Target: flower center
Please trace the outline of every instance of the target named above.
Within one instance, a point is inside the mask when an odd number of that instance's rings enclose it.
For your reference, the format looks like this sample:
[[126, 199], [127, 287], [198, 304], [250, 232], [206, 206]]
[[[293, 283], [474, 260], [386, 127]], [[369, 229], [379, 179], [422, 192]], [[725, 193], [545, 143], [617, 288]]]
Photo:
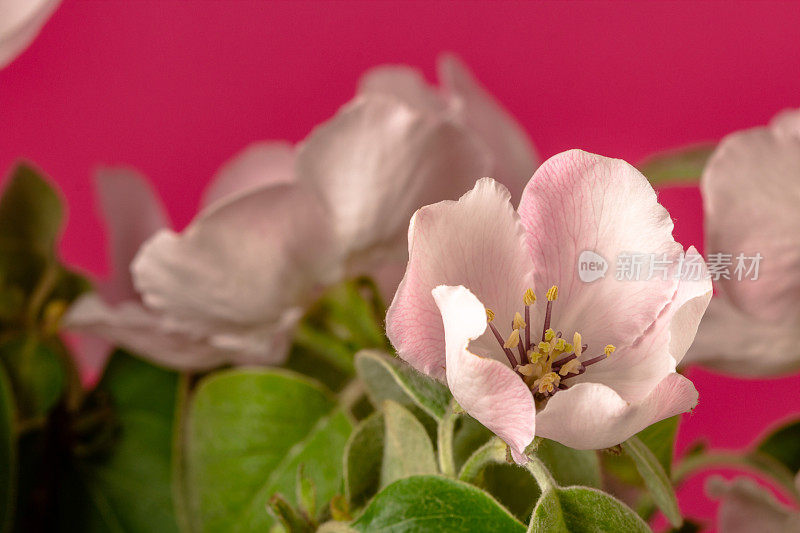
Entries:
[[[558, 297], [558, 287], [554, 285], [545, 293], [547, 301], [541, 339], [534, 344], [531, 338], [530, 309], [536, 301], [536, 297], [532, 289], [527, 289], [523, 295], [524, 317], [517, 311], [512, 322], [510, 335], [504, 339], [494, 324], [495, 313], [487, 308], [487, 316], [490, 329], [503, 350], [512, 367], [529, 387], [537, 401], [543, 401], [557, 393], [570, 387], [565, 382], [586, 372], [586, 368], [605, 359], [616, 350], [613, 345], [606, 345], [602, 354], [585, 360], [580, 359], [589, 346], [582, 343], [582, 335], [574, 331], [572, 343], [568, 343], [562, 336], [562, 331], [555, 332], [551, 327], [552, 306]], [[514, 351], [519, 355], [518, 361]]]

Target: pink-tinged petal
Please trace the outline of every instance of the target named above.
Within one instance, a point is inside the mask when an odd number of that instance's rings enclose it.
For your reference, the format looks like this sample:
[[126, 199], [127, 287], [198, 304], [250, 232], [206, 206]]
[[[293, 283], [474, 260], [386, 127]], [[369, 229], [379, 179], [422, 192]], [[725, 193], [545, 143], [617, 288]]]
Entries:
[[260, 342], [266, 348], [277, 327], [317, 296], [320, 286], [338, 280], [340, 275], [329, 229], [331, 225], [329, 215], [306, 189], [293, 184], [285, 184], [260, 189], [207, 210], [180, 234], [162, 230], [143, 246], [132, 267], [135, 283], [147, 305], [164, 314], [177, 324], [186, 321], [205, 327], [209, 336], [218, 334], [226, 346], [233, 348], [239, 346], [251, 353]]
[[90, 334], [84, 334], [61, 329], [59, 335], [69, 349], [76, 364], [81, 382], [87, 390], [91, 390], [97, 384], [103, 373], [104, 368], [112, 351], [113, 345], [104, 339]]
[[786, 109], [777, 114], [770, 123], [770, 127], [774, 130], [787, 135], [800, 137], [800, 110], [796, 109]]
[[792, 372], [800, 368], [800, 331], [794, 325], [755, 319], [731, 304], [724, 296], [718, 295], [712, 299], [698, 330], [696, 338], [685, 357], [682, 364], [697, 364], [735, 375], [750, 376], [766, 376]]
[[142, 244], [157, 231], [170, 226], [167, 214], [160, 200], [146, 179], [132, 169], [118, 168], [106, 168], [97, 172], [95, 184], [103, 217], [107, 226], [112, 272], [112, 276], [108, 282], [100, 284], [99, 289], [107, 302], [114, 304], [129, 300], [137, 301], [139, 297], [134, 288], [130, 272], [130, 265]]
[[580, 383], [557, 393], [549, 400], [545, 408], [537, 414], [537, 435], [554, 440], [576, 449], [602, 449], [617, 445], [649, 426], [663, 419], [691, 410], [697, 404], [698, 394], [691, 381], [674, 372], [663, 379], [647, 397], [637, 402], [627, 402], [616, 392], [608, 386], [598, 383]]
[[445, 120], [430, 118], [387, 96], [360, 97], [344, 107], [332, 119], [315, 129], [299, 148], [296, 167], [298, 181], [314, 189], [333, 215], [333, 225], [338, 241], [350, 258], [350, 271], [363, 270], [363, 266], [375, 253], [388, 252], [403, 255], [405, 250], [404, 232], [412, 213], [421, 206], [444, 199], [456, 198], [487, 170], [487, 158], [475, 141], [458, 126]]
[[728, 482], [719, 476], [713, 476], [706, 484], [706, 491], [715, 498], [721, 500], [717, 520], [720, 533], [800, 533], [800, 513], [781, 504], [773, 494], [750, 479], [745, 477], [740, 477]]
[[[719, 279], [718, 287], [732, 302], [757, 319], [790, 322], [796, 321], [800, 315], [800, 194], [800, 135], [787, 135], [780, 129], [757, 128], [731, 134], [722, 141], [710, 159], [702, 177], [701, 188], [704, 198], [706, 251], [710, 263], [716, 253], [733, 254], [729, 280]], [[750, 279], [752, 275], [744, 275], [740, 282], [735, 274], [736, 256], [741, 253], [747, 256], [762, 255], [757, 280]]]
[[404, 65], [383, 65], [371, 69], [363, 75], [359, 82], [358, 89], [358, 95], [389, 95], [395, 97], [414, 109], [435, 115], [446, 112], [446, 104], [444, 99], [437, 90], [430, 86], [418, 70]]
[[206, 191], [202, 202], [204, 206], [208, 206], [219, 200], [225, 199], [229, 200], [241, 194], [245, 194], [259, 187], [276, 184], [289, 183], [294, 180], [294, 171], [295, 149], [290, 143], [279, 141], [265, 141], [252, 144], [240, 152], [220, 168]]
[[[409, 260], [405, 274], [387, 314], [387, 334], [400, 356], [418, 370], [440, 379], [444, 377], [445, 339], [441, 316], [430, 292], [439, 285], [464, 285], [496, 313], [495, 323], [505, 336], [509, 334], [514, 312], [523, 308], [523, 294], [532, 284], [531, 263], [526, 250], [523, 229], [511, 204], [507, 189], [493, 180], [484, 177], [459, 200], [442, 202], [422, 208], [413, 216], [409, 229]], [[490, 354], [504, 361], [505, 357], [501, 352]], [[492, 339], [491, 344], [499, 350], [499, 344]]]
[[[536, 275], [536, 286], [540, 288], [559, 285], [559, 296], [553, 307], [553, 328], [563, 330], [568, 338], [576, 330], [580, 332], [593, 353], [598, 353], [606, 343], [621, 347], [632, 343], [641, 336], [672, 299], [678, 284], [674, 276], [683, 249], [672, 237], [673, 224], [668, 212], [657, 201], [655, 193], [645, 177], [626, 162], [571, 149], [551, 158], [538, 169], [523, 193], [519, 213], [527, 231]], [[658, 274], [649, 279], [646, 264], [639, 280], [617, 279], [618, 261], [625, 254], [649, 254], [670, 264], [666, 274]], [[604, 258], [608, 266], [605, 276], [590, 283], [581, 280], [578, 273], [578, 261], [583, 251], [591, 251]]]
[[225, 352], [212, 347], [206, 342], [202, 330], [184, 331], [167, 328], [163, 320], [157, 315], [145, 309], [141, 304], [134, 302], [127, 302], [114, 306], [109, 306], [95, 295], [91, 294], [80, 298], [72, 307], [66, 316], [64, 324], [68, 330], [97, 337], [147, 358], [160, 365], [180, 370], [206, 370], [220, 365], [228, 361]]
[[486, 310], [482, 303], [468, 290], [462, 286], [438, 286], [432, 293], [441, 315], [444, 326], [446, 350], [446, 373], [447, 383], [455, 399], [465, 411], [505, 441], [511, 449], [517, 462], [522, 463], [527, 462], [523, 452], [535, 437], [536, 409], [532, 394], [519, 376], [509, 367], [496, 360], [479, 356], [470, 351], [470, 342], [482, 335], [487, 328]]
[[0, 3], [0, 68], [5, 67], [23, 51], [35, 38], [43, 26], [59, 5], [60, 0], [5, 0]]
[[491, 175], [509, 188], [515, 201], [519, 199], [524, 187], [539, 163], [539, 159], [532, 143], [526, 131], [513, 117], [475, 78], [469, 70], [459, 59], [452, 55], [445, 55], [440, 58], [438, 69], [440, 82], [450, 97], [454, 112], [467, 127], [476, 132], [492, 153], [494, 166]]
[[701, 267], [696, 276], [680, 279], [674, 298], [644, 335], [631, 346], [623, 347], [612, 354], [609, 358], [590, 367], [589, 371], [572, 382], [587, 381], [602, 383], [612, 388], [627, 401], [634, 402], [645, 398], [655, 386], [676, 369], [676, 364], [680, 362], [694, 339], [699, 325], [712, 296], [712, 285], [702, 258], [695, 248], [691, 247], [685, 254], [687, 261], [696, 261]]

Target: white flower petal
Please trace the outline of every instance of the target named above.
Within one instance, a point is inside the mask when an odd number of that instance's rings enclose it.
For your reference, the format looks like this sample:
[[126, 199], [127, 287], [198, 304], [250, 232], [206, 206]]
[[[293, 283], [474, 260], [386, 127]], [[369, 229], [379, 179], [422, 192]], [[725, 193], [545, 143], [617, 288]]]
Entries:
[[698, 330], [696, 338], [683, 361], [684, 364], [698, 364], [736, 375], [753, 376], [765, 376], [791, 372], [800, 368], [800, 331], [794, 326], [771, 321], [761, 321], [746, 314], [734, 306], [722, 296], [718, 295], [712, 299]]
[[698, 394], [691, 381], [676, 373], [668, 375], [648, 396], [637, 402], [627, 402], [617, 392], [605, 385], [597, 383], [580, 383], [560, 391], [550, 398], [545, 408], [536, 415], [536, 435], [555, 440], [574, 449], [601, 449], [614, 446], [626, 440], [645, 428], [663, 419], [691, 410], [697, 404]]
[[440, 58], [438, 70], [441, 85], [451, 99], [451, 105], [457, 117], [472, 131], [477, 132], [482, 141], [488, 146], [493, 158], [492, 176], [508, 187], [515, 202], [519, 199], [524, 187], [538, 165], [539, 160], [532, 143], [526, 131], [513, 117], [475, 78], [466, 66], [455, 56], [447, 54]]
[[[556, 284], [559, 288], [559, 296], [553, 307], [553, 328], [563, 330], [568, 339], [574, 331], [579, 331], [590, 346], [590, 353], [598, 354], [607, 343], [620, 348], [633, 343], [650, 327], [675, 294], [677, 283], [674, 274], [683, 251], [672, 237], [673, 224], [668, 212], [658, 202], [654, 191], [645, 177], [628, 163], [576, 150], [571, 150], [554, 156], [541, 165], [526, 187], [519, 208], [519, 213], [528, 234], [536, 277], [536, 286], [540, 289]], [[665, 277], [658, 273], [649, 280], [646, 265], [637, 280], [617, 279], [622, 254], [653, 254], [659, 261], [665, 258], [669, 265]], [[608, 270], [603, 278], [587, 283], [579, 278], [578, 263], [582, 251], [595, 252], [607, 262]]]
[[0, 4], [0, 69], [7, 65], [14, 59], [35, 39], [42, 27], [59, 5], [60, 0], [3, 0]]
[[315, 129], [299, 148], [296, 165], [297, 179], [317, 192], [333, 215], [333, 222], [338, 241], [351, 258], [351, 270], [362, 270], [360, 260], [369, 263], [369, 255], [387, 250], [400, 254], [404, 253], [404, 230], [413, 212], [421, 206], [444, 199], [455, 198], [487, 170], [487, 157], [471, 136], [460, 127], [446, 120], [430, 118], [387, 96], [360, 97], [346, 106], [333, 118]]
[[446, 102], [436, 89], [430, 86], [418, 70], [404, 65], [383, 65], [370, 70], [359, 80], [358, 94], [371, 95], [390, 95], [397, 98], [412, 108], [435, 115], [446, 112]]
[[[486, 178], [478, 181], [473, 189], [456, 202], [447, 201], [424, 207], [415, 214], [409, 229], [409, 262], [403, 279], [387, 314], [387, 334], [400, 356], [420, 371], [441, 379], [444, 373], [445, 337], [439, 312], [431, 295], [432, 289], [440, 285], [464, 285], [497, 314], [495, 324], [505, 335], [509, 334], [514, 312], [523, 308], [523, 294], [532, 284], [532, 265], [525, 247], [523, 229], [511, 205], [509, 191], [493, 180]], [[496, 341], [492, 337], [489, 344], [498, 360], [506, 360]]]
[[264, 141], [249, 145], [220, 168], [204, 195], [203, 205], [208, 206], [219, 200], [230, 200], [241, 194], [246, 194], [256, 188], [269, 185], [292, 182], [294, 178], [294, 171], [295, 149], [290, 143], [279, 141]]
[[505, 441], [513, 451], [516, 462], [526, 462], [524, 451], [534, 438], [536, 410], [532, 394], [522, 380], [510, 367], [495, 360], [478, 356], [469, 350], [470, 341], [481, 336], [487, 328], [486, 309], [470, 291], [463, 287], [439, 286], [433, 290], [433, 296], [440, 310], [445, 332], [447, 383], [455, 399], [465, 411]]
[[784, 130], [790, 122], [782, 117], [775, 128], [757, 128], [732, 134], [725, 138], [711, 157], [702, 177], [701, 186], [704, 199], [706, 252], [710, 262], [714, 253], [733, 254], [735, 267], [735, 256], [740, 253], [750, 256], [760, 253], [762, 257], [757, 280], [719, 279], [718, 287], [731, 301], [755, 319], [797, 324], [800, 319], [800, 196], [800, 135], [787, 135]]
[[250, 352], [268, 350], [276, 330], [296, 319], [298, 309], [316, 298], [321, 286], [339, 279], [338, 260], [333, 249], [329, 215], [307, 190], [291, 183], [258, 189], [228, 202], [223, 202], [205, 212], [180, 234], [163, 230], [145, 244], [133, 264], [134, 280], [147, 305], [162, 313], [176, 326], [186, 322], [206, 327], [210, 337], [218, 338], [225, 347]]
[[192, 331], [182, 331], [166, 328], [163, 320], [156, 314], [148, 311], [142, 305], [135, 302], [127, 302], [114, 306], [108, 305], [95, 295], [91, 294], [83, 297], [74, 303], [64, 320], [65, 327], [72, 331], [95, 336], [147, 358], [160, 365], [180, 370], [205, 370], [222, 364], [228, 360], [225, 353], [210, 346], [199, 329]]
[[655, 386], [676, 369], [676, 364], [680, 362], [694, 339], [699, 325], [712, 296], [712, 285], [700, 255], [692, 246], [686, 253], [687, 260], [698, 260], [702, 268], [697, 279], [681, 279], [674, 297], [655, 322], [634, 344], [615, 351], [609, 358], [594, 365], [583, 375], [575, 379], [572, 383], [584, 381], [597, 382], [608, 385], [629, 402], [638, 401], [646, 397]]
[[771, 493], [747, 477], [739, 477], [728, 483], [718, 476], [713, 476], [706, 484], [706, 489], [709, 494], [722, 501], [718, 511], [718, 526], [720, 533], [800, 533], [800, 513], [781, 504], [777, 500]]
[[112, 271], [111, 279], [106, 283], [101, 283], [99, 288], [105, 300], [110, 304], [114, 304], [129, 300], [137, 301], [139, 297], [134, 288], [130, 272], [130, 265], [142, 244], [157, 231], [170, 225], [166, 212], [160, 200], [144, 177], [133, 170], [122, 168], [107, 168], [99, 171], [95, 178], [95, 184], [103, 217], [107, 225]]

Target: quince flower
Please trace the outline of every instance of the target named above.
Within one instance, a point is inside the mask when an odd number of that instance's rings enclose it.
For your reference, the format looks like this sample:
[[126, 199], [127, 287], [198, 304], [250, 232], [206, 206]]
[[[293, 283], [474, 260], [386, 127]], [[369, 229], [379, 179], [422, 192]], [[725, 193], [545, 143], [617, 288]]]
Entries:
[[[749, 478], [740, 477], [726, 483], [720, 476], [710, 478], [706, 485], [707, 492], [721, 501], [717, 517], [719, 533], [749, 533], [755, 531], [763, 533], [800, 533], [800, 511], [788, 507], [778, 501], [773, 494]], [[800, 492], [800, 474], [795, 481]]]
[[[598, 449], [616, 445], [655, 422], [693, 408], [699, 398], [693, 384], [674, 370], [693, 338], [712, 291], [702, 259], [693, 247], [685, 253], [672, 236], [673, 223], [645, 178], [626, 162], [573, 150], [552, 157], [538, 169], [525, 188], [518, 210], [513, 210], [508, 189], [488, 178], [481, 179], [460, 200], [441, 202], [416, 211], [409, 228], [409, 264], [387, 315], [387, 334], [401, 357], [421, 372], [445, 381], [463, 409], [505, 441], [517, 463], [526, 462], [525, 450], [536, 434], [578, 449]], [[624, 252], [650, 253], [672, 265], [663, 276], [619, 281], [611, 274], [588, 283], [579, 279], [579, 257], [586, 249], [611, 262]], [[685, 259], [701, 266], [697, 279], [675, 276]]]
[[[231, 354], [217, 343], [217, 339], [199, 327], [170, 320], [162, 314], [145, 306], [134, 286], [129, 266], [142, 244], [159, 230], [169, 227], [168, 217], [159, 199], [143, 177], [134, 171], [120, 167], [101, 170], [96, 177], [95, 183], [102, 214], [108, 227], [112, 274], [109, 280], [96, 283], [96, 292], [85, 295], [73, 304], [64, 319], [64, 325], [71, 331], [102, 339], [105, 343], [81, 342], [82, 365], [87, 375], [97, 374], [111, 349], [108, 343], [120, 346], [160, 364], [183, 370], [211, 368], [235, 359], [237, 354]], [[216, 205], [227, 202], [261, 185], [284, 182], [292, 178], [293, 148], [282, 142], [265, 142], [251, 145], [222, 167], [205, 194], [203, 216], [210, 216]], [[288, 337], [275, 335], [273, 348], [265, 352], [265, 360], [270, 362], [270, 355], [284, 353]]]
[[706, 252], [709, 259], [715, 254], [728, 254], [734, 265], [739, 254], [762, 257], [756, 280], [753, 273], [741, 280], [732, 271], [727, 280], [724, 275], [716, 281], [717, 292], [699, 329], [696, 342], [687, 356], [687, 362], [702, 364], [737, 374], [757, 376], [787, 372], [800, 368], [800, 208], [800, 110], [788, 110], [777, 115], [770, 125], [734, 133], [723, 139], [709, 161], [702, 176], [701, 187], [704, 199]]
[[416, 109], [433, 115], [443, 114], [464, 125], [476, 134], [491, 155], [490, 174], [509, 188], [516, 202], [519, 198], [525, 184], [538, 165], [540, 160], [525, 130], [480, 83], [461, 60], [449, 53], [439, 57], [437, 72], [441, 88], [430, 86], [418, 70], [404, 65], [386, 65], [373, 68], [362, 77], [359, 84], [359, 94], [387, 94], [395, 96]]
[[42, 27], [59, 5], [60, 0], [3, 0], [0, 4], [0, 68], [4, 67], [10, 63], [35, 39]]
[[[406, 254], [405, 227], [413, 211], [424, 204], [455, 196], [488, 169], [488, 155], [472, 133], [447, 117], [426, 115], [385, 94], [358, 97], [292, 149], [291, 169], [286, 179], [263, 184], [248, 171], [232, 180], [234, 193], [226, 192], [225, 179], [215, 185], [210, 196], [220, 196], [180, 233], [162, 228], [146, 241], [131, 264], [134, 283], [146, 307], [161, 316], [167, 328], [203, 332], [203, 337], [228, 362], [274, 364], [284, 360], [293, 326], [324, 288], [349, 276], [378, 271], [388, 262], [402, 260]], [[243, 191], [239, 188], [243, 182], [251, 184]]]

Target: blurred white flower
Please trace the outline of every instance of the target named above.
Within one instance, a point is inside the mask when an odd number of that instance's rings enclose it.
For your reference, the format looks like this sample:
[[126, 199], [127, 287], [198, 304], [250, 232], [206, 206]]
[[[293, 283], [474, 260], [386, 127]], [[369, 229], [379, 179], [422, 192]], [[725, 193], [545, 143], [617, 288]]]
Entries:
[[489, 175], [503, 184], [511, 191], [513, 202], [518, 202], [523, 189], [540, 162], [532, 142], [524, 129], [480, 83], [461, 60], [448, 53], [439, 58], [437, 69], [440, 87], [434, 87], [428, 84], [418, 70], [404, 65], [386, 65], [373, 68], [361, 78], [358, 91], [362, 94], [389, 94], [399, 98], [419, 111], [431, 114], [446, 114], [475, 133], [485, 145], [491, 155], [492, 163]]
[[[772, 493], [747, 477], [739, 477], [729, 482], [718, 476], [714, 476], [707, 481], [706, 490], [713, 497], [721, 500], [717, 519], [719, 533], [800, 533], [800, 511], [791, 508], [779, 502]], [[800, 491], [800, 476], [798, 476], [797, 483]]]
[[[334, 117], [314, 130], [297, 148], [245, 154], [226, 167], [206, 196], [209, 204], [182, 233], [161, 229], [143, 245], [131, 266], [133, 278], [146, 308], [157, 314], [163, 329], [189, 334], [213, 347], [213, 353], [180, 360], [180, 366], [210, 367], [222, 360], [236, 364], [282, 362], [294, 324], [325, 287], [353, 275], [378, 273], [385, 265], [403, 261], [407, 253], [405, 230], [412, 212], [423, 204], [454, 197], [488, 169], [488, 157], [483, 146], [469, 130], [444, 115], [432, 116], [418, 111], [387, 95], [362, 96], [342, 108]], [[177, 367], [176, 354], [162, 354], [160, 361]], [[266, 184], [263, 173], [272, 175]]]
[[734, 133], [723, 139], [709, 161], [702, 178], [701, 187], [704, 198], [706, 254], [760, 254], [763, 258], [759, 266], [758, 280], [721, 277], [716, 284], [717, 291], [701, 324], [696, 341], [687, 355], [686, 361], [699, 363], [737, 374], [757, 376], [792, 371], [800, 367], [800, 110], [788, 110], [777, 115], [770, 125]]
[[61, 0], [0, 0], [0, 68], [4, 67], [17, 57], [34, 39], [38, 34], [42, 27], [58, 6]]
[[[83, 296], [71, 308], [65, 317], [64, 324], [71, 331], [95, 336], [144, 356], [159, 364], [183, 370], [213, 367], [235, 359], [235, 355], [215, 345], [214, 338], [198, 327], [174, 321], [145, 306], [134, 287], [129, 267], [140, 246], [157, 231], [169, 227], [168, 217], [160, 201], [145, 179], [133, 170], [109, 167], [98, 172], [95, 183], [102, 216], [107, 224], [112, 274], [109, 280], [96, 283], [96, 292]], [[265, 142], [251, 145], [221, 169], [206, 192], [204, 213], [213, 209], [212, 204], [231, 199], [261, 184], [291, 180], [293, 160], [293, 148], [285, 143]], [[94, 374], [103, 363], [110, 350], [109, 344], [80, 342], [80, 348], [83, 365], [88, 375]], [[280, 352], [286, 348], [279, 346], [268, 353]], [[276, 337], [273, 342], [286, 342], [285, 338]]]

